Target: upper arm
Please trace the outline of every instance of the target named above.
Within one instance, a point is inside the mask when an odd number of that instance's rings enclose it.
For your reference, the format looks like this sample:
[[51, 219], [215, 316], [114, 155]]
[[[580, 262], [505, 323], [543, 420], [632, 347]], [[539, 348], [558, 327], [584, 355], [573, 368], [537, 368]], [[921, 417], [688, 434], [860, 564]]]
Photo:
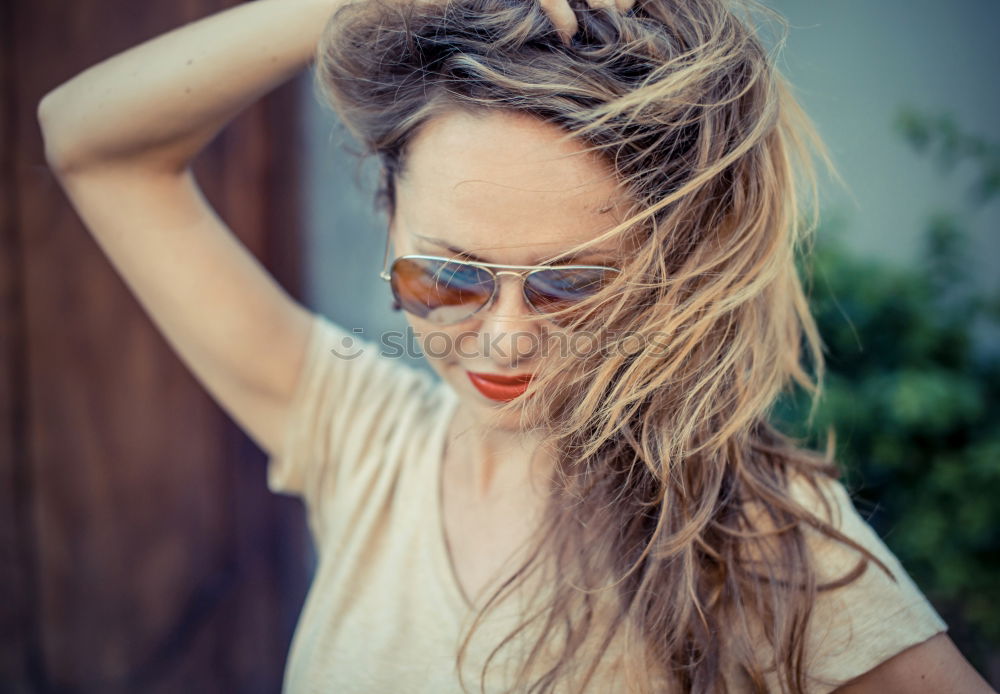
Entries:
[[840, 482], [819, 478], [822, 494], [831, 504], [829, 516], [813, 490], [797, 478], [793, 486], [793, 496], [825, 521], [872, 554], [889, 572], [869, 559], [860, 574], [845, 583], [837, 579], [846, 578], [863, 554], [808, 526], [804, 531], [819, 583], [832, 585], [817, 594], [807, 640], [810, 673], [820, 691], [900, 693], [945, 692], [966, 693], [990, 691], [948, 638], [947, 625], [895, 555], [854, 506], [849, 493]]
[[146, 166], [118, 164], [67, 173], [55, 170], [60, 182], [86, 226], [169, 344], [211, 395], [256, 442], [269, 453], [281, 442], [285, 413], [302, 363], [311, 313], [294, 301], [278, 284], [216, 214], [201, 193], [189, 168], [181, 172], [155, 171]]
[[835, 690], [836, 694], [920, 694], [924, 693], [945, 694], [997, 694], [962, 655], [946, 633], [940, 633], [927, 640], [901, 652]]

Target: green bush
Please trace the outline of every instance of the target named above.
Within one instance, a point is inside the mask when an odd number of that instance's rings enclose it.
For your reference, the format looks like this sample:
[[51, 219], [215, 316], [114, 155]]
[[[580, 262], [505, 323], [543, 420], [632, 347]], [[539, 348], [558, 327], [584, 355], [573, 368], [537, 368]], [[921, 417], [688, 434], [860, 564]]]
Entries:
[[[951, 636], [973, 663], [981, 662], [1000, 645], [1000, 362], [996, 341], [1000, 331], [1000, 296], [987, 296], [968, 270], [968, 249], [961, 215], [941, 212], [926, 224], [923, 258], [916, 266], [900, 267], [850, 252], [830, 227], [820, 230], [816, 250], [802, 271], [810, 287], [811, 304], [825, 344], [829, 373], [811, 426], [807, 423], [810, 401], [802, 391], [786, 396], [775, 409], [776, 424], [820, 449], [830, 426], [836, 434], [837, 454], [848, 488], [856, 492], [860, 510], [952, 626]], [[896, 126], [918, 149], [937, 149], [938, 160], [950, 167], [960, 158], [977, 160], [983, 173], [975, 186], [976, 205], [997, 195], [996, 149], [958, 132], [949, 119], [930, 119], [904, 111]]]

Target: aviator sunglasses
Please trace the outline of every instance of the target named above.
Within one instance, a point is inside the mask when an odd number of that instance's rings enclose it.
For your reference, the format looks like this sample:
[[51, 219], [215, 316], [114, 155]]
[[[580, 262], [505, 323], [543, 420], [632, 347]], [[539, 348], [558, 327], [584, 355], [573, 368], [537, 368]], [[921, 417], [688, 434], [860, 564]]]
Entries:
[[[418, 317], [438, 325], [451, 325], [465, 320], [494, 302], [499, 290], [499, 276], [505, 274], [520, 276], [524, 300], [536, 313], [545, 314], [566, 308], [594, 294], [611, 281], [621, 270], [612, 267], [596, 265], [552, 265], [530, 266], [496, 264], [474, 261], [467, 261], [427, 255], [403, 255], [395, 259], [387, 271], [384, 266], [379, 277], [389, 282], [397, 306]], [[550, 318], [555, 323], [568, 323], [570, 319], [557, 316]]]

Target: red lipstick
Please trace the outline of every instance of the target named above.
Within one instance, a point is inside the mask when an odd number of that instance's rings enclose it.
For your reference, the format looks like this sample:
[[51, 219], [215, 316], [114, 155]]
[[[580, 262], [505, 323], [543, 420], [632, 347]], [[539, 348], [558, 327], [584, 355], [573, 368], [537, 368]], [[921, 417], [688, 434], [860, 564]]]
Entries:
[[530, 374], [514, 376], [503, 376], [492, 374], [467, 371], [468, 377], [477, 390], [486, 397], [493, 400], [505, 402], [515, 399], [525, 392], [532, 377]]

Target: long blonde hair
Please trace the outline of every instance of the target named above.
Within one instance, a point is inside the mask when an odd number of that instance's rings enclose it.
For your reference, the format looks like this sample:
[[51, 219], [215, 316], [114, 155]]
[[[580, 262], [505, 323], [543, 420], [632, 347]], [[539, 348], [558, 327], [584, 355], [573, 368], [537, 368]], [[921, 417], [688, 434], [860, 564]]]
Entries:
[[[317, 48], [317, 84], [353, 135], [383, 166], [377, 206], [393, 214], [396, 181], [405, 171], [407, 145], [426, 122], [449, 111], [527, 113], [557, 126], [581, 147], [597, 153], [617, 175], [632, 205], [622, 223], [608, 233], [635, 243], [619, 278], [570, 315], [574, 329], [593, 330], [612, 341], [569, 362], [543, 361], [527, 397], [506, 406], [520, 409], [526, 426], [535, 421], [559, 455], [548, 507], [528, 559], [492, 596], [477, 619], [547, 566], [547, 600], [493, 651], [483, 668], [520, 634], [536, 634], [513, 686], [514, 691], [552, 692], [585, 662], [584, 683], [616, 635], [624, 639], [625, 673], [634, 691], [725, 692], [721, 663], [734, 663], [755, 691], [766, 691], [769, 665], [782, 691], [805, 692], [806, 635], [816, 594], [855, 579], [875, 557], [794, 498], [790, 490], [792, 472], [819, 492], [818, 480], [838, 478], [831, 439], [824, 454], [805, 449], [770, 425], [770, 413], [779, 394], [798, 385], [819, 399], [824, 369], [822, 346], [794, 261], [807, 251], [818, 220], [816, 156], [833, 170], [822, 142], [773, 60], [767, 50], [755, 27], [759, 15], [786, 27], [780, 16], [751, 0], [641, 0], [626, 14], [575, 6], [581, 30], [566, 48], [538, 4], [521, 0], [456, 0], [422, 3], [371, 0], [343, 6], [332, 18]], [[861, 562], [837, 581], [819, 585], [803, 532], [809, 526], [862, 552]], [[763, 637], [775, 662], [761, 662]]]

